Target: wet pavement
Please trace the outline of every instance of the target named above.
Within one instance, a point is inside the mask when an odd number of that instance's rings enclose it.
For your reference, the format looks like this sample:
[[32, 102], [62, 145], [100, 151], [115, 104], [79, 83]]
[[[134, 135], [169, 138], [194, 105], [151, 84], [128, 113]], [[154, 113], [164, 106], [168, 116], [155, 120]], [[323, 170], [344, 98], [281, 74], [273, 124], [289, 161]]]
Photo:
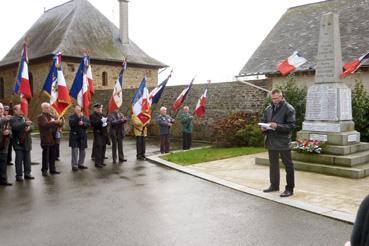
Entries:
[[[124, 142], [125, 152], [128, 162], [122, 165], [113, 165], [110, 158], [106, 160], [107, 166], [102, 169], [96, 169], [87, 157], [87, 165], [90, 169], [72, 173], [70, 165], [70, 151], [66, 142], [62, 142], [61, 151], [61, 161], [56, 164], [62, 174], [57, 176], [41, 177], [40, 165], [31, 166], [36, 180], [17, 183], [10, 187], [0, 187], [0, 246], [31, 245], [69, 245], [110, 245], [284, 245], [342, 245], [348, 239], [352, 229], [351, 225], [289, 207], [249, 195], [144, 161], [135, 161], [135, 143], [131, 139]], [[41, 153], [38, 140], [33, 142], [32, 161], [40, 161]], [[149, 143], [147, 147], [148, 153], [158, 153], [158, 147]], [[9, 169], [9, 181], [14, 182], [14, 165]], [[89, 158], [91, 152], [90, 148], [86, 151]], [[112, 156], [109, 148], [107, 156]]]

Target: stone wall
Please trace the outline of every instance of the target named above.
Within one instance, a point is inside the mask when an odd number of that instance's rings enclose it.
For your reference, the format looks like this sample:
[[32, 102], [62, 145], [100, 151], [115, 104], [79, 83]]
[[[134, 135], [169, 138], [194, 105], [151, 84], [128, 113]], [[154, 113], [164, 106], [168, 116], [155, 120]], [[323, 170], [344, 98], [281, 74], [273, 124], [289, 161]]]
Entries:
[[[194, 139], [207, 141], [210, 140], [213, 130], [213, 124], [219, 120], [227, 117], [232, 112], [244, 111], [247, 112], [259, 112], [263, 105], [267, 93], [261, 90], [239, 82], [227, 82], [223, 83], [218, 83], [210, 84], [208, 88], [206, 110], [205, 115], [199, 119], [195, 118], [193, 137]], [[168, 111], [174, 118], [175, 114], [171, 109], [172, 104], [180, 93], [186, 86], [182, 85], [183, 86], [168, 86], [165, 90], [157, 106], [154, 114], [158, 113], [160, 107], [164, 106], [168, 108]], [[194, 84], [187, 97], [185, 104], [189, 106], [192, 113], [193, 113], [197, 102], [199, 98], [204, 91], [207, 85], [205, 84]], [[135, 90], [124, 90], [123, 103], [121, 111], [126, 114], [130, 114], [130, 103], [135, 92]], [[111, 91], [100, 91], [94, 96], [94, 101], [98, 101], [106, 105], [111, 95]], [[174, 125], [171, 131], [171, 135], [177, 137], [181, 136], [180, 122]], [[152, 135], [157, 135], [157, 125], [152, 122], [149, 128], [149, 133]], [[103, 112], [107, 112], [105, 108]]]

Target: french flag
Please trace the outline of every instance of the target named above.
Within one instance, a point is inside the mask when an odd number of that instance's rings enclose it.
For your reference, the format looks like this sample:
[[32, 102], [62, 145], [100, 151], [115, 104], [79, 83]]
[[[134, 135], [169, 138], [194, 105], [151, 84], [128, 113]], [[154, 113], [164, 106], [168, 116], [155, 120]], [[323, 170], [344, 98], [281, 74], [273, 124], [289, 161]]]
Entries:
[[27, 45], [28, 44], [24, 43], [20, 61], [18, 71], [17, 77], [15, 85], [14, 92], [20, 95], [21, 107], [22, 113], [23, 111], [24, 116], [28, 117], [28, 102], [32, 97], [32, 96], [29, 79], [28, 66], [28, 62]]
[[89, 108], [91, 101], [92, 96], [94, 93], [94, 82], [92, 74], [92, 70], [90, 62], [90, 58], [86, 55], [82, 59], [79, 68], [77, 72], [69, 94], [73, 98], [77, 101], [77, 103], [83, 110], [85, 116], [89, 117]]
[[149, 93], [146, 84], [146, 77], [144, 77], [140, 84], [140, 85], [134, 96], [132, 100], [132, 114], [135, 116], [142, 122], [143, 126], [147, 125], [150, 122], [151, 118], [151, 114], [150, 110], [151, 106], [149, 99]]
[[116, 81], [113, 91], [113, 93], [109, 101], [108, 107], [108, 111], [111, 112], [112, 112], [115, 110], [120, 108], [123, 102], [123, 92], [122, 94], [123, 86], [123, 74], [127, 67], [127, 61], [125, 60], [122, 65], [122, 68]]
[[50, 98], [50, 104], [59, 117], [62, 117], [71, 105], [71, 101], [66, 83], [63, 73], [62, 68], [61, 62], [62, 56], [61, 52], [59, 52], [53, 57], [53, 62], [50, 68], [49, 73], [45, 81], [44, 85], [43, 90]]
[[352, 74], [358, 70], [361, 65], [366, 61], [369, 59], [369, 52], [362, 56], [350, 63], [348, 63], [343, 66], [344, 70], [343, 73], [341, 73], [340, 77], [343, 78], [347, 77], [348, 75]]
[[168, 77], [155, 88], [151, 91], [149, 95], [149, 99], [151, 104], [156, 104], [158, 103], [165, 88], [167, 83], [171, 77], [172, 73], [172, 70]]
[[202, 95], [199, 99], [196, 106], [195, 111], [195, 115], [198, 117], [202, 117], [205, 113], [205, 109], [207, 93], [207, 89], [205, 89], [204, 93]]
[[307, 60], [303, 57], [296, 51], [291, 55], [291, 56], [284, 60], [278, 65], [278, 69], [283, 76], [287, 75], [293, 71], [297, 68], [304, 64]]
[[172, 107], [173, 111], [175, 111], [179, 109], [185, 100], [190, 90], [195, 79], [196, 78], [193, 78], [190, 83], [189, 86], [186, 87], [177, 98]]

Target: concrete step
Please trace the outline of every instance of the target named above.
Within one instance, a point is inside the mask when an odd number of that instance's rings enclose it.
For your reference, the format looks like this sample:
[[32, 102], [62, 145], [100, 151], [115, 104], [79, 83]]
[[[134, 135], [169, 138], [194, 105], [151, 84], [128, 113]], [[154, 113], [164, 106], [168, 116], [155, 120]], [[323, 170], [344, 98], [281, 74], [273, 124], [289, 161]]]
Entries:
[[364, 151], [369, 150], [369, 143], [365, 142], [360, 142], [360, 143], [349, 145], [344, 146], [330, 145], [325, 146], [323, 152], [324, 150], [324, 154], [344, 155], [347, 155], [355, 153]]
[[295, 160], [305, 162], [321, 164], [334, 165], [348, 167], [352, 167], [369, 162], [369, 151], [364, 151], [351, 154], [342, 156], [343, 155], [321, 154], [314, 154], [302, 153], [294, 151], [292, 153], [292, 159]]
[[[369, 163], [358, 165], [354, 167], [346, 167], [329, 165], [314, 163], [310, 163], [299, 161], [294, 160], [294, 165], [296, 170], [306, 171], [335, 176], [348, 177], [346, 178], [358, 179], [363, 178], [369, 175]], [[268, 158], [256, 157], [255, 160], [256, 165], [264, 165], [269, 166], [270, 164]], [[283, 164], [280, 160], [280, 166], [283, 167]]]

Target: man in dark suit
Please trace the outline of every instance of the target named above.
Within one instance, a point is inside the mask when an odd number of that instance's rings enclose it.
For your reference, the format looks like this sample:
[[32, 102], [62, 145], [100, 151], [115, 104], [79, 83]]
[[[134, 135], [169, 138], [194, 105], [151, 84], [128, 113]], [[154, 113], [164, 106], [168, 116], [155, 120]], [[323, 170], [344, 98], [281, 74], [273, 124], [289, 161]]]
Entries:
[[61, 173], [56, 170], [55, 163], [56, 158], [55, 153], [57, 141], [55, 137], [58, 127], [61, 127], [62, 123], [61, 120], [56, 118], [51, 112], [51, 107], [49, 103], [45, 102], [41, 104], [42, 113], [38, 117], [38, 125], [40, 133], [41, 144], [42, 152], [42, 167], [41, 171], [43, 176], [48, 176], [48, 172], [49, 170], [51, 175], [56, 175]]
[[266, 127], [262, 127], [262, 131], [266, 134], [266, 146], [268, 149], [270, 164], [270, 187], [264, 190], [264, 192], [271, 192], [279, 190], [280, 175], [279, 166], [279, 158], [280, 156], [285, 166], [287, 175], [286, 174], [287, 183], [285, 190], [280, 196], [283, 197], [287, 197], [293, 195], [294, 183], [294, 168], [291, 156], [291, 149], [290, 147], [292, 130], [295, 126], [295, 111], [293, 107], [284, 100], [281, 90], [275, 88], [271, 93], [273, 103], [266, 108], [262, 121], [268, 125]]
[[102, 106], [100, 103], [96, 103], [93, 107], [95, 112], [91, 114], [90, 119], [91, 126], [93, 127], [94, 139], [93, 138], [94, 143], [94, 147], [93, 151], [94, 153], [95, 167], [100, 168], [101, 168], [107, 164], [104, 164], [105, 148], [107, 141], [107, 128], [108, 124], [107, 117], [104, 117], [102, 113]]
[[116, 163], [117, 159], [117, 149], [118, 151], [119, 164], [127, 160], [124, 158], [123, 149], [124, 127], [124, 125], [127, 121], [127, 119], [123, 114], [119, 112], [119, 109], [114, 110], [116, 111], [110, 113], [108, 116], [108, 121], [110, 125], [110, 129], [109, 134], [112, 144], [112, 149], [113, 163]]
[[87, 135], [86, 130], [90, 127], [90, 123], [88, 119], [84, 116], [79, 105], [74, 106], [74, 113], [69, 116], [69, 122], [70, 130], [69, 141], [69, 145], [72, 149], [72, 158], [71, 162], [73, 171], [77, 171], [79, 169], [88, 169], [84, 164], [85, 156], [85, 150], [87, 147]]
[[24, 179], [35, 179], [31, 174], [31, 157], [30, 152], [32, 148], [32, 140], [30, 134], [32, 130], [32, 122], [23, 117], [23, 113], [19, 104], [14, 106], [13, 110], [14, 114], [10, 121], [10, 124], [12, 132], [12, 143], [15, 153], [15, 163], [16, 177], [16, 181], [21, 182], [23, 181], [23, 166], [24, 168]]
[[[12, 160], [12, 146], [11, 141], [9, 141], [8, 148], [7, 161], [7, 165], [13, 165]], [[5, 105], [4, 108], [4, 116], [6, 117], [10, 117], [14, 114], [11, 112], [14, 110], [10, 110], [10, 107]], [[11, 140], [11, 135], [9, 137]]]
[[8, 182], [7, 177], [7, 163], [8, 147], [10, 139], [10, 130], [9, 121], [11, 117], [10, 115], [5, 116], [3, 113], [4, 113], [4, 107], [2, 103], [0, 103], [0, 127], [1, 131], [0, 140], [0, 185], [8, 186], [13, 184]]

